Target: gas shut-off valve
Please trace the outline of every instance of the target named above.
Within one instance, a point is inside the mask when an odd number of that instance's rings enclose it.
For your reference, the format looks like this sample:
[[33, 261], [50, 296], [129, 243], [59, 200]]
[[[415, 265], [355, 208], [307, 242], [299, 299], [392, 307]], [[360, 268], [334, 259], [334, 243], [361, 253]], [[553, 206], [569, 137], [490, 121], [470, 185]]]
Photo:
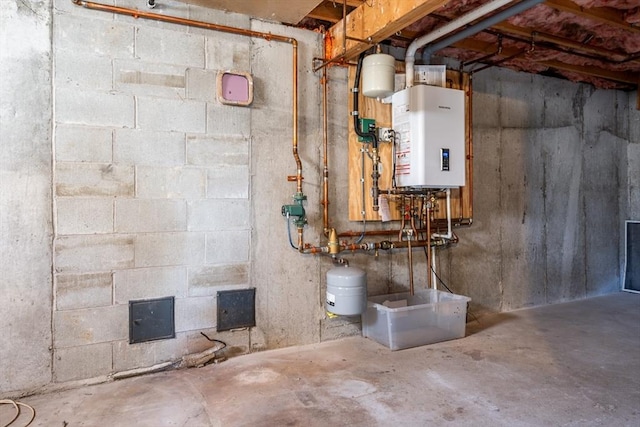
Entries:
[[300, 228], [304, 227], [307, 223], [306, 214], [303, 204], [307, 197], [302, 193], [296, 193], [293, 197], [294, 204], [288, 205], [283, 205], [281, 209], [282, 215], [286, 217], [290, 217], [294, 218], [293, 221], [296, 227]]

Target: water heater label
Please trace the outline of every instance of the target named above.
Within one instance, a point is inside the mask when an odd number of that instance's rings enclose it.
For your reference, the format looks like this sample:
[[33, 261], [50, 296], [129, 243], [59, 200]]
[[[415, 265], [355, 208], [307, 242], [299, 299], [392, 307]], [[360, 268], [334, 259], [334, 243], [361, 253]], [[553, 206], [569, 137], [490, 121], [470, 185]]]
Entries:
[[326, 294], [326, 303], [331, 306], [335, 306], [335, 295], [328, 292]]

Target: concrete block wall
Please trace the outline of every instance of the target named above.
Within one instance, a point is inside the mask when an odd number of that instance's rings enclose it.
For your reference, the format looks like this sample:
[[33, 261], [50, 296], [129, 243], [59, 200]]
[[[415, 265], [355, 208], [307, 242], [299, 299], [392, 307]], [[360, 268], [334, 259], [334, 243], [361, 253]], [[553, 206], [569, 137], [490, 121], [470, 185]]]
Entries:
[[[8, 1], [1, 16], [0, 151], [0, 220], [3, 278], [0, 300], [0, 395], [27, 393], [48, 384], [102, 378], [114, 372], [149, 366], [209, 348], [200, 331], [228, 342], [230, 354], [315, 342], [361, 333], [358, 318], [326, 318], [323, 308], [326, 271], [333, 266], [322, 258], [298, 255], [289, 245], [280, 206], [291, 202], [295, 187], [285, 176], [296, 173], [291, 150], [291, 51], [288, 45], [84, 10], [66, 0], [18, 2]], [[637, 93], [602, 91], [556, 79], [495, 69], [474, 76], [475, 219], [472, 228], [457, 230], [461, 243], [438, 256], [439, 272], [453, 291], [473, 297], [475, 309], [506, 310], [612, 292], [619, 288], [622, 222], [639, 216], [640, 114], [635, 109]], [[304, 230], [307, 243], [322, 243], [321, 91], [318, 74], [311, 70], [312, 58], [323, 52], [318, 34], [166, 0], [157, 12], [288, 35], [299, 39], [299, 135], [309, 226]], [[361, 224], [347, 221], [347, 70], [334, 68], [329, 71], [330, 226], [343, 230], [360, 230]], [[176, 339], [129, 345], [127, 302], [171, 295], [176, 296]], [[370, 295], [406, 290], [408, 283], [407, 253], [401, 251], [373, 254], [344, 254], [351, 264], [367, 270]], [[216, 291], [256, 286], [257, 329], [216, 332]], [[255, 102], [250, 108], [222, 106], [214, 98], [216, 71], [231, 68], [254, 74]], [[415, 251], [417, 286], [424, 276], [424, 256]], [[117, 5], [136, 8], [142, 5], [127, 0]]]
[[[293, 261], [287, 266], [284, 226], [279, 207], [294, 188], [282, 171], [295, 169], [291, 149], [291, 66], [291, 45], [83, 10], [64, 0], [54, 1], [53, 47], [54, 59], [54, 199], [55, 237], [53, 247], [53, 382], [64, 382], [103, 376], [120, 371], [149, 366], [207, 348], [208, 342], [199, 334], [200, 330], [229, 341], [231, 353], [240, 354], [256, 349], [317, 341], [318, 310], [304, 306], [309, 291], [318, 301], [316, 281], [304, 278], [304, 293], [289, 292], [298, 270], [317, 269], [317, 260], [308, 260], [304, 267]], [[247, 17], [204, 9], [177, 2], [164, 2], [161, 13], [277, 33], [286, 33], [300, 39], [300, 103], [302, 154], [307, 165], [317, 150], [319, 122], [317, 78], [308, 69], [321, 46], [317, 34], [252, 21]], [[128, 344], [128, 301], [174, 295], [176, 338], [139, 344]], [[251, 287], [258, 287], [258, 329], [250, 330], [216, 333], [216, 291]], [[222, 105], [215, 99], [216, 72], [229, 69], [254, 73], [256, 102], [249, 108]], [[296, 320], [279, 305], [283, 294], [295, 295], [303, 321]], [[304, 331], [291, 332], [291, 325], [303, 325]], [[267, 161], [254, 161], [264, 153], [272, 158]], [[311, 170], [307, 182], [315, 181]], [[265, 266], [256, 258], [266, 258]]]

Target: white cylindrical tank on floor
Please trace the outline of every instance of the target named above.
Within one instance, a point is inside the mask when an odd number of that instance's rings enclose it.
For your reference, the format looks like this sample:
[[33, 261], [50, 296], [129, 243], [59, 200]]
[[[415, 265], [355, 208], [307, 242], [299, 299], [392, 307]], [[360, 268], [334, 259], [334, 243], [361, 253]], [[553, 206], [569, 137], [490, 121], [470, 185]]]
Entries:
[[384, 98], [393, 95], [395, 83], [395, 58], [387, 54], [374, 54], [364, 57], [362, 64], [362, 92], [364, 96], [375, 98]]
[[359, 315], [365, 311], [367, 294], [366, 291], [366, 274], [363, 270], [353, 267], [338, 267], [327, 271], [327, 286], [325, 306], [326, 310], [334, 314], [350, 316], [355, 315]]

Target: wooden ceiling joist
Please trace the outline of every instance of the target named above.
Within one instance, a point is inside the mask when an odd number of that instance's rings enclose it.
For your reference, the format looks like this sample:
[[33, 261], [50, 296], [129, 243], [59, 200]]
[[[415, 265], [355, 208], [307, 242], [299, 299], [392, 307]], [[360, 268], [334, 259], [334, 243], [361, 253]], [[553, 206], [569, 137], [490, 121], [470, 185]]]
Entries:
[[[327, 34], [331, 41], [327, 54], [327, 59], [332, 59], [341, 56], [346, 60], [352, 60], [372, 45], [380, 42], [392, 36], [397, 32], [449, 2], [449, 0], [369, 0], [358, 7], [346, 16], [346, 38], [344, 32], [342, 19], [329, 29]], [[359, 39], [353, 41], [349, 37]]]
[[535, 40], [537, 42], [539, 41], [551, 43], [557, 46], [569, 49], [575, 51], [601, 57], [607, 60], [616, 61], [621, 61], [625, 60], [630, 56], [625, 52], [613, 51], [595, 46], [591, 46], [583, 43], [576, 42], [572, 40], [557, 36], [540, 32], [532, 28], [516, 26], [506, 22], [501, 23], [491, 27], [498, 32]]
[[[334, 24], [341, 20], [343, 16], [343, 0], [325, 0], [307, 15], [306, 17], [328, 22]], [[364, 0], [346, 0], [347, 14], [351, 12], [356, 7], [361, 6]]]
[[[558, 61], [539, 61], [532, 58], [531, 60], [541, 65], [555, 69], [584, 75], [593, 77], [602, 78], [626, 84], [638, 85], [638, 73], [619, 71], [613, 71], [591, 66], [583, 66], [568, 64]], [[451, 47], [467, 50], [471, 50], [486, 54], [495, 53], [495, 43], [485, 42], [471, 39], [467, 39], [451, 45]], [[497, 57], [507, 58], [518, 54], [519, 50], [515, 48], [503, 48], [501, 53]]]
[[544, 4], [557, 10], [563, 11], [592, 20], [619, 28], [634, 32], [640, 33], [640, 27], [634, 26], [624, 20], [622, 13], [617, 10], [605, 7], [584, 8], [568, 0], [546, 0]]

